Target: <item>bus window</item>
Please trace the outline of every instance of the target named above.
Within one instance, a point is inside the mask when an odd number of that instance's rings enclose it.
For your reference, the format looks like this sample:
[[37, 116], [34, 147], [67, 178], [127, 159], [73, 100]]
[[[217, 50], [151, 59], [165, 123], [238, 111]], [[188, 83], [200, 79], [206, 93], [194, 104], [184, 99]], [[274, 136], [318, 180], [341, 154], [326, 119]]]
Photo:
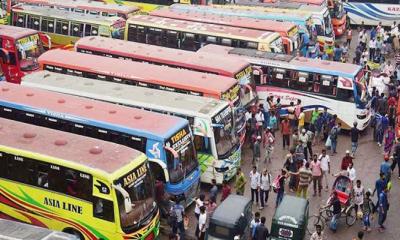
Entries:
[[65, 21], [61, 21], [57, 20], [56, 23], [56, 33], [59, 34], [65, 35], [69, 35], [69, 23]]
[[86, 24], [85, 27], [84, 32], [86, 37], [87, 36], [97, 36], [98, 34], [98, 26], [90, 25], [91, 24]]
[[108, 200], [96, 197], [93, 197], [93, 216], [107, 221], [114, 222], [114, 211], [113, 202]]
[[166, 35], [166, 46], [172, 48], [177, 48], [178, 46], [178, 35], [176, 31], [171, 31], [167, 30]]
[[48, 32], [53, 33], [54, 31], [54, 19], [43, 18], [42, 20], [41, 27], [41, 31], [46, 32]]
[[337, 93], [337, 99], [342, 101], [349, 102], [354, 102], [354, 93], [352, 89], [346, 89], [338, 88]]
[[91, 176], [85, 173], [80, 173], [77, 171], [70, 169], [65, 169], [64, 174], [64, 178], [66, 182], [65, 189], [65, 193], [72, 196], [83, 199], [87, 200], [91, 200], [92, 190]]
[[26, 15], [22, 14], [18, 14], [16, 20], [15, 25], [19, 27], [25, 27], [26, 17]]
[[258, 49], [258, 43], [256, 42], [246, 42], [247, 47], [245, 48]]
[[211, 44], [215, 44], [217, 42], [217, 38], [213, 36], [207, 36], [206, 38], [206, 42]]
[[38, 30], [40, 30], [40, 17], [32, 16], [28, 16], [27, 24], [27, 28]]
[[200, 47], [196, 45], [198, 44], [197, 43], [195, 39], [195, 34], [189, 33], [183, 33], [182, 44], [181, 43], [181, 48], [185, 50], [195, 51]]
[[336, 95], [336, 85], [333, 76], [327, 75], [320, 75], [319, 77], [320, 87], [319, 92], [323, 94], [334, 96]]
[[49, 167], [47, 164], [39, 163], [37, 167], [38, 167], [37, 178], [37, 186], [45, 188], [49, 188]]
[[210, 139], [207, 137], [200, 136], [196, 135], [194, 135], [194, 143], [196, 151], [199, 152], [204, 153], [211, 154]]
[[83, 37], [83, 26], [84, 26], [83, 24], [73, 23], [71, 25], [71, 35], [74, 36], [79, 37]]
[[0, 176], [1, 178], [5, 178], [6, 176], [6, 155], [8, 154], [1, 152], [0, 153]]
[[279, 68], [273, 68], [272, 71], [271, 77], [269, 83], [270, 85], [275, 86], [287, 88], [288, 87], [287, 70]]
[[149, 161], [149, 165], [153, 176], [155, 180], [158, 180], [164, 183], [166, 182], [165, 177], [164, 171], [163, 169], [159, 164], [155, 162]]
[[221, 45], [228, 46], [232, 46], [232, 40], [231, 39], [223, 38], [221, 40]]
[[7, 178], [12, 180], [24, 183], [27, 179], [26, 178], [27, 173], [26, 171], [26, 167], [24, 166], [25, 162], [24, 158], [17, 156], [11, 155], [10, 153], [7, 158]]
[[147, 43], [149, 44], [161, 46], [163, 45], [162, 38], [163, 38], [163, 34], [162, 29], [153, 28], [149, 28], [147, 34]]

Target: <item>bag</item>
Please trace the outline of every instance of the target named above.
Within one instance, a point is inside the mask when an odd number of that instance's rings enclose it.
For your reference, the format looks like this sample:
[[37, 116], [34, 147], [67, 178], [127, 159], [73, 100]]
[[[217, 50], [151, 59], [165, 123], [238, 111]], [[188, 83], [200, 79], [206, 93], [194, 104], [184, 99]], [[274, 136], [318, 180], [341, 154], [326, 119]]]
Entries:
[[329, 151], [331, 147], [331, 140], [330, 136], [328, 136], [326, 141], [325, 146]]
[[337, 221], [336, 217], [332, 217], [331, 221], [330, 222], [329, 228], [333, 231], [336, 231], [337, 229]]
[[272, 184], [273, 191], [276, 193], [278, 192], [281, 186], [280, 185], [280, 181], [281, 177], [279, 174], [274, 180]]

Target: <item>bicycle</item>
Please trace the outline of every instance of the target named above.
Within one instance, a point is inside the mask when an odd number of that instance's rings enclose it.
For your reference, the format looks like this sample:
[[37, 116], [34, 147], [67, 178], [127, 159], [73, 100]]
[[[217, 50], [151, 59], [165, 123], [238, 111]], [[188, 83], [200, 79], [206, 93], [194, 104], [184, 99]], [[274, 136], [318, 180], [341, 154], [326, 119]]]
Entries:
[[[334, 215], [331, 209], [331, 206], [327, 205], [328, 206], [321, 206], [318, 212], [318, 214], [315, 214], [309, 217], [308, 222], [307, 230], [310, 235], [316, 231], [315, 225], [321, 225], [322, 229], [323, 230], [329, 223]], [[354, 225], [355, 222], [357, 217], [355, 209], [353, 204], [352, 203], [347, 206], [341, 208], [341, 211], [339, 216], [338, 219], [345, 217], [346, 219], [346, 223], [349, 227], [353, 225]]]

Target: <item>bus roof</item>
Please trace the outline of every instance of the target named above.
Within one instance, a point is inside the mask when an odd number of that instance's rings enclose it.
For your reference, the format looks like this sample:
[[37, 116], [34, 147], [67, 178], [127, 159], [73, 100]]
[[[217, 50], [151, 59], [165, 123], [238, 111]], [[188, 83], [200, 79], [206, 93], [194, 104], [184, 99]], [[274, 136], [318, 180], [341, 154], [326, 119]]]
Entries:
[[153, 11], [148, 14], [155, 16], [177, 19], [199, 22], [210, 23], [221, 25], [233, 26], [259, 30], [269, 31], [283, 33], [288, 33], [292, 29], [296, 27], [296, 25], [292, 23], [288, 22], [282, 22], [271, 20], [257, 19], [244, 17], [232, 16], [225, 16], [220, 14], [216, 14], [205, 12], [200, 13], [192, 11], [181, 11], [166, 7]]
[[0, 25], [0, 36], [5, 37], [11, 38], [15, 40], [28, 36], [34, 34], [35, 34], [39, 33], [35, 30], [24, 28], [13, 26], [4, 25]]
[[295, 2], [308, 4], [319, 5], [324, 5], [326, 4], [326, 0], [290, 0], [291, 2]]
[[[273, 12], [274, 13], [285, 13], [283, 14], [292, 13], [300, 14], [304, 11], [315, 12], [313, 11], [322, 11], [327, 6], [321, 5], [309, 4], [297, 2], [268, 2], [268, 3], [256, 1], [248, 0], [239, 0], [239, 4], [233, 5], [228, 4], [226, 5], [217, 5], [217, 7], [233, 9], [239, 9], [255, 11], [269, 13]], [[314, 13], [320, 13], [316, 12]]]
[[202, 92], [220, 95], [238, 83], [235, 79], [228, 77], [186, 70], [148, 64], [104, 57], [63, 50], [52, 50], [46, 52], [39, 57], [39, 62], [41, 65], [46, 64], [60, 66], [73, 69], [79, 67], [79, 71], [88, 71], [100, 74], [109, 74], [115, 77], [134, 79], [144, 83], [153, 84], [158, 84], [174, 88], [183, 89], [190, 89], [193, 91]]
[[162, 111], [171, 111], [175, 113], [192, 116], [204, 116], [215, 115], [223, 109], [229, 106], [228, 102], [211, 98], [195, 96], [158, 90], [127, 85], [123, 85], [116, 83], [100, 81], [45, 71], [39, 71], [25, 76], [22, 81], [22, 85], [38, 88], [69, 94], [87, 97], [114, 103], [119, 103], [130, 106]]
[[218, 34], [226, 36], [238, 36], [244, 39], [257, 39], [259, 40], [268, 39], [274, 35], [274, 32], [256, 30], [243, 28], [234, 27], [217, 25], [218, 24], [212, 24], [196, 22], [180, 20], [146, 15], [136, 15], [128, 18], [128, 23], [134, 23], [139, 25], [144, 23], [149, 26], [158, 27], [165, 27], [172, 30], [180, 31], [195, 32], [211, 34]]
[[102, 11], [107, 10], [107, 12], [129, 13], [138, 11], [139, 9], [138, 7], [134, 6], [121, 5], [95, 1], [85, 0], [62, 0], [64, 1], [56, 0], [18, 0], [18, 3], [22, 3], [30, 5], [32, 4], [37, 5], [52, 6], [70, 8], [75, 8], [91, 10], [98, 11]]
[[175, 117], [122, 106], [64, 94], [33, 88], [17, 85], [5, 82], [0, 82], [1, 91], [0, 98], [0, 104], [5, 106], [22, 108], [39, 113], [49, 114], [52, 116], [60, 116], [68, 120], [72, 119], [80, 122], [84, 124], [91, 122], [98, 125], [112, 124], [115, 131], [120, 131], [153, 138], [158, 140], [167, 138], [189, 123], [184, 119]]
[[64, 160], [89, 167], [93, 169], [98, 169], [108, 173], [112, 173], [128, 164], [138, 157], [144, 154], [140, 152], [125, 146], [92, 138], [42, 127], [11, 120], [0, 118], [0, 136], [2, 140], [0, 145], [21, 150], [40, 154]]
[[75, 44], [75, 48], [83, 48], [86, 50], [105, 52], [108, 54], [114, 54], [118, 56], [130, 57], [147, 61], [152, 61], [165, 64], [170, 64], [187, 68], [190, 70], [194, 70], [215, 73], [226, 76], [233, 77], [239, 72], [250, 65], [248, 62], [240, 59], [234, 59], [224, 58], [218, 55], [210, 53], [205, 53], [201, 54], [190, 51], [181, 50], [146, 44], [96, 36], [80, 38]]
[[216, 53], [224, 55], [235, 55], [243, 58], [254, 64], [267, 64], [272, 65], [278, 67], [287, 67], [301, 71], [316, 72], [323, 74], [339, 75], [345, 77], [351, 78], [353, 79], [361, 69], [361, 66], [353, 64], [322, 60], [318, 59], [313, 59], [301, 57], [296, 57], [288, 55], [272, 53], [268, 53], [250, 49], [236, 48], [229, 47], [210, 44], [198, 50], [200, 52], [209, 52]]
[[279, 12], [269, 12], [267, 13], [259, 11], [255, 11], [251, 9], [247, 9], [233, 8], [231, 4], [227, 7], [223, 8], [215, 6], [196, 5], [180, 4], [173, 4], [169, 8], [184, 11], [188, 11], [205, 12], [209, 13], [225, 15], [247, 17], [258, 18], [262, 13], [263, 19], [272, 19], [278, 21], [291, 22], [289, 21], [299, 22], [297, 21], [305, 22], [311, 19], [311, 13], [303, 12], [285, 12], [287, 13]]
[[110, 17], [106, 16], [94, 15], [87, 14], [61, 10], [48, 7], [39, 6], [23, 5], [18, 5], [11, 10], [15, 12], [20, 12], [27, 13], [32, 15], [36, 15], [55, 18], [59, 19], [63, 19], [71, 21], [81, 22], [85, 22], [99, 24], [106, 24], [111, 25], [117, 21], [122, 19], [122, 18], [115, 16]]

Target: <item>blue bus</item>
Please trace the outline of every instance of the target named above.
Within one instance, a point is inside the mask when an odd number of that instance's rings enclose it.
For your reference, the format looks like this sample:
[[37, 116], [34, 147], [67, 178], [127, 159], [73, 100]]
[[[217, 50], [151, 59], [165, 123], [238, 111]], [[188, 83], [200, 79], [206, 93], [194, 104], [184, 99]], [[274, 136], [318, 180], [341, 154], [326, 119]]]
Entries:
[[104, 140], [128, 146], [145, 153], [148, 157], [153, 175], [155, 179], [164, 183], [166, 193], [184, 200], [186, 206], [190, 205], [197, 193], [199, 187], [200, 173], [197, 156], [194, 146], [192, 133], [189, 127], [189, 123], [186, 119], [113, 104], [89, 99], [17, 85], [5, 82], [0, 82], [0, 117], [73, 133]]

